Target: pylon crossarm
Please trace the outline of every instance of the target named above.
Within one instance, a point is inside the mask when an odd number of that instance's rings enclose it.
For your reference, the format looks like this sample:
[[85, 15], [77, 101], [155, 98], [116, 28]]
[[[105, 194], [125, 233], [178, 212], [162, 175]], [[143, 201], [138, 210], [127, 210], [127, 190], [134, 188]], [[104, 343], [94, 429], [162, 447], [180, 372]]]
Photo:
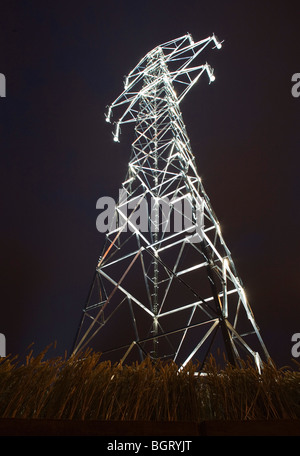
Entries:
[[[167, 91], [175, 103], [179, 104], [190, 89], [198, 80], [205, 70], [211, 83], [215, 79], [212, 68], [207, 63], [191, 67], [190, 66], [192, 62], [203, 50], [212, 41], [219, 50], [222, 44], [213, 36], [195, 43], [189, 34], [180, 39], [161, 45], [149, 52], [129, 74], [125, 79], [124, 90], [108, 108], [106, 115], [106, 121], [111, 122], [112, 114], [114, 110], [128, 104], [128, 106], [115, 122], [114, 141], [119, 142], [120, 126], [123, 124], [137, 121], [140, 111], [134, 108], [140, 101], [142, 97], [148, 96], [152, 96], [153, 91], [163, 83]], [[177, 82], [186, 86], [177, 96], [173, 88], [173, 83]], [[145, 84], [145, 79], [147, 75], [152, 74], [160, 64], [161, 73], [152, 78]], [[175, 70], [169, 71], [168, 64], [179, 62], [179, 67]], [[186, 41], [190, 42], [188, 46], [182, 47], [182, 44]], [[196, 72], [197, 70], [198, 74], [191, 79], [190, 74]], [[185, 80], [179, 79], [183, 76], [187, 77]], [[142, 84], [141, 88], [138, 84]]]

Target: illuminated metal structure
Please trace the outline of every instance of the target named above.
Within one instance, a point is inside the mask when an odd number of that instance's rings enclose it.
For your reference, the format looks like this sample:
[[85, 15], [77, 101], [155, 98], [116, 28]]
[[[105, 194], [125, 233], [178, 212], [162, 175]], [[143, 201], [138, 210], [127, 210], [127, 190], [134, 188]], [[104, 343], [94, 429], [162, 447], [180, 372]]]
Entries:
[[208, 77], [209, 84], [215, 79], [211, 65], [195, 63], [208, 45], [220, 50], [221, 44], [214, 35], [195, 43], [189, 34], [156, 47], [144, 57], [125, 79], [123, 92], [108, 108], [105, 119], [110, 123], [115, 117], [113, 139], [118, 143], [122, 126], [134, 123], [135, 134], [127, 173], [102, 253], [99, 259], [74, 346], [74, 354], [97, 341], [96, 348], [109, 358], [122, 361], [141, 360], [146, 356], [171, 359], [183, 367], [192, 359], [198, 359], [203, 365], [209, 353], [215, 353], [215, 347], [222, 348], [230, 363], [237, 364], [245, 355], [253, 358], [259, 369], [269, 357], [245, 294], [244, 288], [222, 235], [221, 228], [198, 174], [195, 161], [180, 109], [181, 101], [202, 75]]

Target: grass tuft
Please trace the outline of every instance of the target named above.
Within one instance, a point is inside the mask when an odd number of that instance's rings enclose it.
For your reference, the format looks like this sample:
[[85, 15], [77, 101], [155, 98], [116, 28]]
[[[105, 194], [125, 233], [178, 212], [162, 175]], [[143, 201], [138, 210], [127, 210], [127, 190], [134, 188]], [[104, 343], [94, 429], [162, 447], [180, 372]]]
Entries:
[[215, 420], [300, 419], [300, 380], [299, 363], [296, 370], [289, 368], [278, 369], [271, 364], [265, 365], [261, 375], [250, 362], [244, 362], [239, 369], [229, 365], [221, 370], [211, 356], [204, 368], [205, 375], [198, 375], [198, 363], [190, 363], [179, 371], [178, 366], [173, 362], [158, 361], [154, 363], [148, 358], [140, 363], [120, 366], [107, 361], [101, 361], [101, 354], [89, 350], [71, 358], [61, 357], [46, 359], [47, 348], [35, 358], [31, 351], [26, 358], [25, 363], [20, 365], [16, 357], [0, 358], [0, 418], [27, 418], [95, 420], [190, 421]]

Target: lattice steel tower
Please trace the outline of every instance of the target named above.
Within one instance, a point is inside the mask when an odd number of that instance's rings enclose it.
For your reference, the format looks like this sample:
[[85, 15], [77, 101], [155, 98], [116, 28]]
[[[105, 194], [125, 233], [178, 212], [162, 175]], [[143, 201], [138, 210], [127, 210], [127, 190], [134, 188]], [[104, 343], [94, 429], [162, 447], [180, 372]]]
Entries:
[[135, 134], [126, 178], [119, 193], [119, 200], [112, 213], [103, 213], [111, 223], [82, 316], [74, 346], [74, 353], [92, 345], [106, 357], [116, 361], [142, 360], [147, 354], [153, 358], [171, 358], [182, 367], [192, 358], [204, 363], [208, 353], [216, 354], [216, 348], [223, 350], [230, 362], [237, 365], [244, 356], [251, 356], [259, 368], [269, 357], [245, 294], [243, 285], [222, 235], [220, 225], [200, 179], [180, 109], [180, 102], [204, 73], [211, 83], [215, 78], [209, 64], [195, 64], [201, 53], [209, 44], [220, 50], [221, 44], [214, 35], [196, 43], [188, 34], [157, 47], [148, 53], [129, 74], [125, 79], [123, 92], [108, 108], [106, 119], [109, 123], [115, 115], [113, 138], [118, 143], [121, 125], [134, 123]]

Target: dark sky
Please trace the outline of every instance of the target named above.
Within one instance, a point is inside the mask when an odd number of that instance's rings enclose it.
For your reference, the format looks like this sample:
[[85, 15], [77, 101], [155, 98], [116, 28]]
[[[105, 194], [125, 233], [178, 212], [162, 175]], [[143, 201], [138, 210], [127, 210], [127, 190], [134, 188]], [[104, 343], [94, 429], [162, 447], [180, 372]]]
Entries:
[[96, 229], [96, 200], [102, 196], [115, 196], [125, 176], [133, 132], [130, 128], [122, 136], [120, 145], [113, 142], [110, 125], [105, 122], [104, 110], [122, 90], [123, 78], [148, 51], [160, 44], [190, 32], [196, 42], [214, 33], [224, 42], [222, 50], [206, 52], [205, 58], [215, 70], [216, 81], [210, 85], [202, 79], [188, 94], [181, 107], [200, 175], [221, 224], [224, 236], [245, 286], [254, 314], [272, 358], [280, 365], [291, 363], [292, 334], [300, 332], [299, 271], [299, 199], [300, 98], [291, 96], [292, 74], [300, 72], [299, 7], [296, 2], [260, 1], [123, 1], [0, 1], [0, 72], [6, 76], [7, 89], [6, 98], [0, 98], [1, 177], [1, 289], [0, 332], [6, 334], [7, 353], [22, 354], [32, 341], [37, 352], [57, 340], [56, 354], [70, 349], [104, 238]]

